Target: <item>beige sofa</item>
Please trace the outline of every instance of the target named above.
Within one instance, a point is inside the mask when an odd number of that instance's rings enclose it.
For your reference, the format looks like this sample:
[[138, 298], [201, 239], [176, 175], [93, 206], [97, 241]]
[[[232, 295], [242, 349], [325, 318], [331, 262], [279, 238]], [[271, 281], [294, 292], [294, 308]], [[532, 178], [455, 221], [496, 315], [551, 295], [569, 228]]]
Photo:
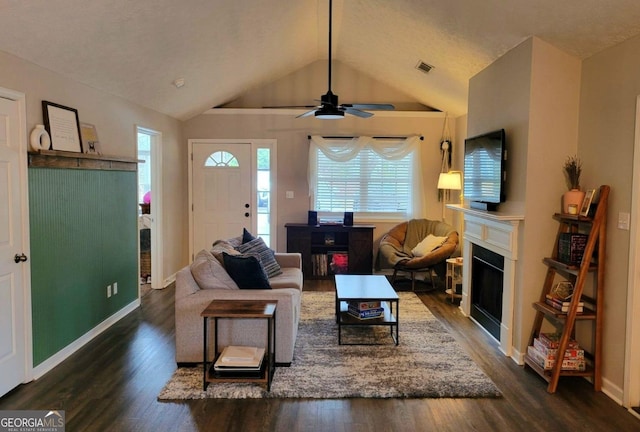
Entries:
[[[303, 280], [301, 255], [297, 253], [275, 253], [275, 257], [283, 273], [268, 279], [272, 289], [240, 289], [235, 285], [222, 265], [215, 259], [211, 262], [207, 262], [210, 274], [205, 287], [201, 287], [196, 280], [192, 271], [193, 264], [183, 268], [176, 274], [175, 314], [176, 362], [180, 364], [193, 363], [201, 363], [203, 359], [203, 319], [200, 314], [212, 300], [250, 299], [261, 300], [277, 300], [276, 321], [276, 365], [287, 365], [291, 363], [298, 328]], [[264, 347], [266, 340], [266, 320], [250, 319], [229, 320], [221, 319], [219, 323], [219, 346], [236, 345], [244, 345]], [[210, 335], [214, 334], [212, 323]], [[212, 350], [209, 359], [214, 355]]]

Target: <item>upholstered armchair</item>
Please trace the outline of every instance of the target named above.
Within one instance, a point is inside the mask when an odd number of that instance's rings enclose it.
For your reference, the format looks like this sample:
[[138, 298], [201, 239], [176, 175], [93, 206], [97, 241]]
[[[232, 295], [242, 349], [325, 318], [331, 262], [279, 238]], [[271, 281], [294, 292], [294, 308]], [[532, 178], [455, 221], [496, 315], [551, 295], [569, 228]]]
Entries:
[[382, 237], [379, 247], [377, 263], [380, 269], [394, 269], [392, 285], [398, 272], [406, 272], [410, 274], [412, 285], [412, 290], [415, 290], [415, 273], [422, 272], [428, 272], [431, 278], [431, 284], [435, 287], [432, 270], [436, 271], [438, 275], [444, 276], [446, 260], [456, 253], [459, 242], [458, 234], [455, 228], [445, 222], [425, 219], [413, 219], [397, 225]]

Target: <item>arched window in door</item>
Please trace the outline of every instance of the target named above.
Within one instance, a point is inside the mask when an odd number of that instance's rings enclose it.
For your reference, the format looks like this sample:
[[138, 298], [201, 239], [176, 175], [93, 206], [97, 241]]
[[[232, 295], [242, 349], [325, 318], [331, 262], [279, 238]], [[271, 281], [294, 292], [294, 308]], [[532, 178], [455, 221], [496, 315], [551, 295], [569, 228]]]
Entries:
[[217, 151], [213, 153], [206, 159], [205, 164], [206, 167], [226, 167], [235, 168], [239, 167], [239, 163], [236, 157], [232, 154], [228, 152], [224, 151]]

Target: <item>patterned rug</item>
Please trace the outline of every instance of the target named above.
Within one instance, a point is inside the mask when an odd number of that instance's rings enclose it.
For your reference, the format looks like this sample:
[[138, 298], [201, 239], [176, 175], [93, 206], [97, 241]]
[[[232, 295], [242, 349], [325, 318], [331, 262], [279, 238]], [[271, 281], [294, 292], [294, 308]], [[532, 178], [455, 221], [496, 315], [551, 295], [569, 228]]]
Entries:
[[303, 292], [301, 316], [292, 366], [276, 368], [270, 392], [256, 384], [211, 383], [205, 393], [202, 389], [202, 367], [178, 368], [158, 397], [159, 400], [174, 400], [216, 398], [242, 399], [247, 398], [321, 398], [325, 399], [346, 398], [467, 398], [500, 397], [501, 393], [414, 293], [400, 291], [400, 307], [399, 346], [394, 346], [388, 327], [342, 328], [343, 343], [376, 341], [380, 345], [337, 345], [337, 326], [334, 315], [334, 292]]

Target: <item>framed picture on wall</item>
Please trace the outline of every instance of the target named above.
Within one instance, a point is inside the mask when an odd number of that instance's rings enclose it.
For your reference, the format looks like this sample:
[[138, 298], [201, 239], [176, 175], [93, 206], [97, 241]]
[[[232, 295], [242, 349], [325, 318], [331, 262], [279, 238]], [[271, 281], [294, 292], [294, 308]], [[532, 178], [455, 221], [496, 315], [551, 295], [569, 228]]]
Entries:
[[101, 155], [102, 153], [100, 143], [98, 138], [97, 131], [95, 125], [87, 123], [80, 123], [81, 134], [82, 142], [82, 146], [84, 153], [91, 154]]
[[76, 109], [57, 104], [43, 100], [42, 103], [44, 124], [46, 129], [50, 136], [51, 142], [51, 149], [54, 150], [74, 152], [82, 152], [81, 134], [78, 113]]
[[595, 193], [595, 189], [590, 189], [586, 191], [580, 210], [580, 215], [583, 216], [588, 216], [591, 204], [592, 201]]

